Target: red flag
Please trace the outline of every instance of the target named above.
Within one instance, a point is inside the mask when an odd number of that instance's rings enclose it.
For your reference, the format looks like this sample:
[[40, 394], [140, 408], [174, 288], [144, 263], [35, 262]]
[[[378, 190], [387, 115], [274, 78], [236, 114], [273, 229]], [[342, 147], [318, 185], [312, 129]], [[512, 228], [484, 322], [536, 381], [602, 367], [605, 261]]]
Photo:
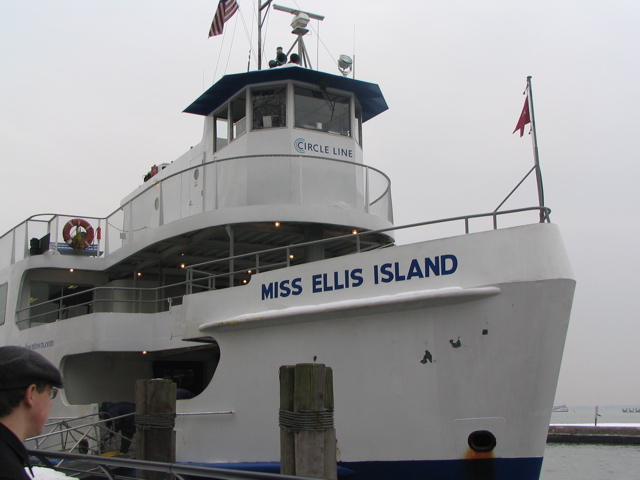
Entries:
[[209, 32], [209, 38], [223, 33], [223, 26], [236, 12], [238, 10], [238, 6], [235, 0], [220, 0], [213, 20]]
[[523, 109], [516, 126], [512, 133], [514, 133], [520, 129], [520, 137], [523, 137], [525, 125], [529, 124], [531, 120], [530, 121], [529, 107], [528, 96], [525, 100]]

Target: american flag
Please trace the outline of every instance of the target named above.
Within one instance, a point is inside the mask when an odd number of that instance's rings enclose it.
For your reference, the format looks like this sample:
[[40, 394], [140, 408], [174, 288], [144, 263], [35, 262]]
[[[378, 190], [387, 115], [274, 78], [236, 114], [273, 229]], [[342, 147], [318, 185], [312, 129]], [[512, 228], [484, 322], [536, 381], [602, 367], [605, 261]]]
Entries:
[[209, 32], [209, 38], [223, 33], [223, 26], [236, 12], [238, 10], [238, 6], [235, 0], [220, 0], [213, 20]]

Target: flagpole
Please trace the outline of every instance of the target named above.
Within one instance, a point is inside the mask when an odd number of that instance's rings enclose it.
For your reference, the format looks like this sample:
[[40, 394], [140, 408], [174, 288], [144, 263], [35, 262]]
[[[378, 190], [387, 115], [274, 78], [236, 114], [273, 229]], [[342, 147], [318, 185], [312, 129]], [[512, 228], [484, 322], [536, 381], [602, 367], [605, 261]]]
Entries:
[[272, 0], [267, 0], [262, 5], [259, 1], [258, 8], [258, 70], [261, 70], [262, 60], [262, 28], [263, 24], [266, 19], [266, 14], [264, 20], [262, 16], [262, 11], [269, 6], [272, 2]]
[[[543, 184], [539, 158], [534, 110], [533, 103], [533, 96], [531, 82], [532, 76], [527, 77], [528, 102], [531, 124], [534, 163], [536, 174], [539, 203], [539, 207], [544, 207], [544, 197]], [[543, 223], [547, 217], [545, 212], [541, 209], [540, 214], [540, 223]]]

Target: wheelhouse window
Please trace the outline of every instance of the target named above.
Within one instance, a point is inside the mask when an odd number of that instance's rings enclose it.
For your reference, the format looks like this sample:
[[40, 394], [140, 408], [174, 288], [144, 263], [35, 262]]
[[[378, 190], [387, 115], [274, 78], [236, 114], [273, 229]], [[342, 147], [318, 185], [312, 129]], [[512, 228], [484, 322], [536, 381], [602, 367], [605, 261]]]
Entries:
[[0, 284], [0, 325], [3, 325], [5, 323], [6, 313], [7, 301], [8, 283]]
[[246, 99], [244, 91], [241, 96], [232, 101], [230, 105], [230, 110], [232, 121], [231, 126], [232, 124], [232, 139], [237, 138], [246, 132]]
[[329, 93], [325, 91], [315, 90], [296, 86], [294, 91], [295, 95], [295, 127], [321, 131], [346, 136], [351, 136], [350, 119], [350, 98], [347, 96]]
[[214, 151], [218, 151], [225, 147], [229, 143], [228, 120], [228, 104], [224, 104], [226, 105], [214, 114]]
[[355, 119], [357, 123], [357, 126], [355, 126], [354, 131], [356, 142], [360, 145], [362, 145], [362, 110], [360, 104], [356, 99], [355, 104]]
[[278, 86], [276, 87], [265, 87], [252, 89], [253, 124], [252, 126], [253, 130], [286, 126], [286, 86]]

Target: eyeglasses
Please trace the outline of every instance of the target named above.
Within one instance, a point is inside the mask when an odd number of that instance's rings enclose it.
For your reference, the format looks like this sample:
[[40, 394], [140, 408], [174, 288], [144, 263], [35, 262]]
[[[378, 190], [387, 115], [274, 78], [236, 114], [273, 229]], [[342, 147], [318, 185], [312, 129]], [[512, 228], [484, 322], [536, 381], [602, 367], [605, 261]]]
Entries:
[[51, 400], [55, 399], [59, 391], [59, 389], [54, 387], [52, 387], [49, 393], [49, 397]]

